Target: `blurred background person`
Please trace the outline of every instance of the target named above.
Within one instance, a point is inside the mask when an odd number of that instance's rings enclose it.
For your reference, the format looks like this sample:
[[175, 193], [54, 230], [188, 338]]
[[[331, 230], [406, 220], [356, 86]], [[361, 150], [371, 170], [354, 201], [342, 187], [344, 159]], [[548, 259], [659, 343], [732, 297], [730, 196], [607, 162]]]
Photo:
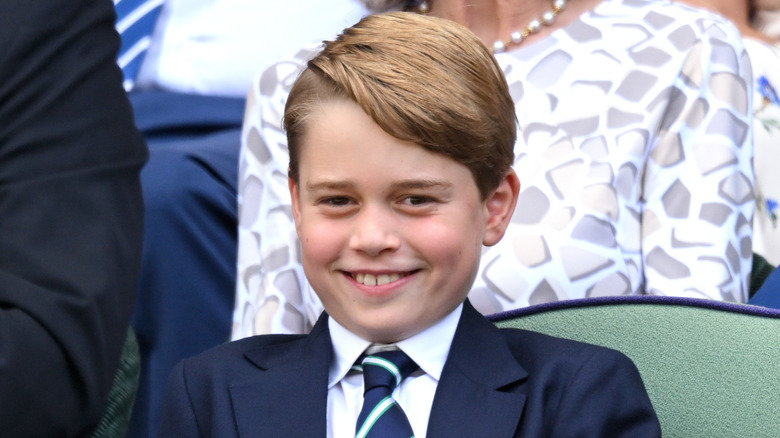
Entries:
[[143, 207], [138, 174], [147, 157], [146, 145], [133, 123], [133, 114], [122, 86], [122, 74], [115, 61], [119, 44], [112, 3], [107, 0], [55, 0], [42, 2], [0, 1], [0, 435], [10, 437], [64, 437], [87, 436], [94, 428], [104, 410], [126, 336], [136, 290], [141, 252]]

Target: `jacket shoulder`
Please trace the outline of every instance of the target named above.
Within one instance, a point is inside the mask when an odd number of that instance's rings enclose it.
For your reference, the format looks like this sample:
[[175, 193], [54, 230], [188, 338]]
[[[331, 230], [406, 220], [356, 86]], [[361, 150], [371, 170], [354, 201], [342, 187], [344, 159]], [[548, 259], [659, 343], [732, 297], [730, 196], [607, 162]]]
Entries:
[[190, 378], [195, 378], [218, 375], [225, 376], [236, 376], [249, 369], [256, 371], [258, 364], [249, 358], [258, 357], [269, 359], [292, 351], [301, 350], [307, 335], [258, 335], [219, 345], [192, 357], [184, 360], [179, 364], [183, 372]]
[[615, 362], [623, 366], [635, 368], [632, 361], [623, 353], [614, 349], [589, 343], [562, 338], [527, 330], [511, 328], [504, 328], [500, 330], [506, 340], [510, 350], [519, 363], [528, 369], [534, 369], [540, 367], [548, 367], [554, 364], [558, 366], [570, 366], [577, 369], [585, 362], [593, 360]]

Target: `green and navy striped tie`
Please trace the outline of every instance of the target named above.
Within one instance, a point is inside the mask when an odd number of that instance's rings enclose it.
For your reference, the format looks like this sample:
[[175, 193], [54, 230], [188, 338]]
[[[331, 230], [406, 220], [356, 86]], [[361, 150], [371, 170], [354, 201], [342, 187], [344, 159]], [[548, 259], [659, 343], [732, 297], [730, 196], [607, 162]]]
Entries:
[[400, 350], [381, 352], [361, 357], [361, 365], [364, 378], [364, 401], [356, 426], [356, 438], [414, 438], [414, 433], [407, 417], [401, 408], [392, 397], [392, 392], [402, 381], [418, 368], [417, 364]]

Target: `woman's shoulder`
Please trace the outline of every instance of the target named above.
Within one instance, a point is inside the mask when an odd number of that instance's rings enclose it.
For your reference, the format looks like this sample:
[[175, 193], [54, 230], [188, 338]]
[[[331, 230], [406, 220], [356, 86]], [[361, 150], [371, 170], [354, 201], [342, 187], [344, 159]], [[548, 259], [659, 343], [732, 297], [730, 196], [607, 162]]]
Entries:
[[[697, 8], [672, 0], [604, 0], [590, 13], [590, 19], [597, 20], [612, 20], [617, 25], [628, 26], [632, 25], [644, 27], [648, 31], [655, 31], [647, 37], [655, 35], [671, 35], [671, 37], [683, 39], [707, 34], [714, 31], [719, 35], [739, 40], [739, 33], [733, 24], [721, 16], [708, 10]], [[669, 34], [670, 29], [675, 33]]]

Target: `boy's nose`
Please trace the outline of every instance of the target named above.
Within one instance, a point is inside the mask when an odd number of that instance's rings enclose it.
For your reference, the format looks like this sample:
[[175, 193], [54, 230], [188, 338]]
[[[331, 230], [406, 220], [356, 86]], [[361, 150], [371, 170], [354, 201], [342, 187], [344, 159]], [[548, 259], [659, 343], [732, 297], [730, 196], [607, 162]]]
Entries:
[[400, 244], [400, 238], [397, 232], [396, 222], [393, 213], [377, 207], [364, 207], [357, 215], [354, 219], [353, 226], [349, 242], [350, 249], [362, 252], [372, 256], [377, 256], [386, 251], [393, 251], [399, 248]]

